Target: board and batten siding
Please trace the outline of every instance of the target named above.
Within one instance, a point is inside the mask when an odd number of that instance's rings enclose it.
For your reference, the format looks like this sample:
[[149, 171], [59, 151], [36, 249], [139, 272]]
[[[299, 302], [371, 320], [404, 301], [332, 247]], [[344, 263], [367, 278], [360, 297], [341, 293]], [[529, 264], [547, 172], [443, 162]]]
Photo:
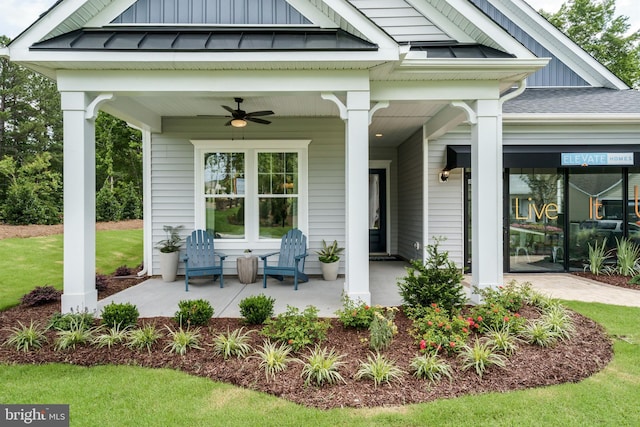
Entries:
[[[408, 259], [421, 258], [424, 232], [423, 227], [423, 178], [424, 170], [422, 129], [398, 147], [398, 203], [399, 207], [398, 212], [398, 255]], [[415, 241], [420, 244], [421, 250], [417, 252], [414, 247]]]
[[[320, 265], [315, 251], [319, 249], [323, 239], [329, 241], [337, 240], [342, 247], [345, 243], [345, 129], [344, 122], [336, 118], [296, 119], [279, 119], [268, 126], [251, 124], [242, 130], [237, 130], [224, 126], [224, 121], [192, 118], [164, 118], [163, 123], [163, 133], [152, 135], [151, 151], [152, 197], [152, 227], [153, 245], [164, 238], [163, 225], [184, 225], [183, 236], [187, 235], [194, 229], [194, 201], [194, 147], [189, 140], [236, 140], [240, 148], [243, 139], [252, 140], [311, 140], [308, 149], [308, 207], [309, 229], [307, 234], [309, 255], [304, 270], [310, 274], [320, 274]], [[218, 247], [229, 256], [224, 264], [225, 274], [237, 275], [235, 260], [242, 250], [226, 250], [223, 243]], [[158, 250], [154, 249], [152, 274], [159, 274], [159, 261]], [[182, 261], [179, 266], [179, 274], [185, 273]], [[340, 273], [344, 274], [343, 259]], [[279, 250], [279, 243], [272, 250]]]

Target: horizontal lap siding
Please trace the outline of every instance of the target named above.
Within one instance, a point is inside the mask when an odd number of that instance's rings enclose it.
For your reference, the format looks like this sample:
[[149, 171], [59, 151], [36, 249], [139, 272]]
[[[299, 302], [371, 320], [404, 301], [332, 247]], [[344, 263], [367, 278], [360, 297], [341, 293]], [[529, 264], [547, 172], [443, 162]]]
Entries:
[[464, 214], [463, 169], [459, 168], [450, 171], [450, 177], [446, 183], [439, 182], [439, 174], [446, 163], [446, 146], [459, 144], [470, 145], [470, 135], [450, 134], [440, 139], [429, 142], [427, 174], [428, 180], [429, 210], [428, 215], [429, 243], [433, 243], [433, 238], [442, 236], [447, 239], [441, 244], [440, 248], [449, 252], [449, 258], [462, 268], [464, 257]]
[[[183, 225], [185, 237], [194, 227], [194, 150], [190, 140], [201, 139], [230, 140], [233, 135], [241, 147], [242, 139], [271, 140], [309, 139], [309, 169], [308, 173], [309, 205], [309, 226], [308, 241], [309, 251], [305, 271], [311, 274], [320, 274], [320, 268], [315, 251], [320, 248], [322, 239], [330, 241], [337, 240], [344, 247], [345, 235], [345, 202], [344, 123], [338, 119], [280, 119], [268, 126], [250, 125], [241, 132], [219, 125], [213, 125], [209, 119], [173, 118], [163, 121], [164, 134], [152, 136], [151, 152], [152, 194], [152, 232], [154, 244], [164, 238], [163, 225]], [[240, 252], [224, 251], [229, 257], [225, 264], [225, 273], [236, 274], [235, 258]], [[159, 273], [158, 251], [154, 249], [153, 273]], [[178, 274], [183, 274], [182, 262]]]

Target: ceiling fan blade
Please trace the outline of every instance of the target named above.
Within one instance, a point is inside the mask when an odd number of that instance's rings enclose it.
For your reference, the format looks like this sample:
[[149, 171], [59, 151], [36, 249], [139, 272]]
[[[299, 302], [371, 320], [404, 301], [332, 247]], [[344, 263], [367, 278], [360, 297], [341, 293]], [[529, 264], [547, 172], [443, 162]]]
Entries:
[[272, 122], [270, 121], [258, 118], [248, 116], [244, 118], [246, 119], [244, 120], [251, 121], [256, 123], [265, 124], [269, 124]]
[[232, 109], [232, 108], [225, 105], [222, 105], [223, 108], [232, 114], [235, 114], [236, 112], [236, 110]]
[[260, 116], [273, 115], [274, 113], [273, 111], [269, 110], [266, 110], [262, 111], [258, 111], [247, 113], [247, 117], [252, 116]]

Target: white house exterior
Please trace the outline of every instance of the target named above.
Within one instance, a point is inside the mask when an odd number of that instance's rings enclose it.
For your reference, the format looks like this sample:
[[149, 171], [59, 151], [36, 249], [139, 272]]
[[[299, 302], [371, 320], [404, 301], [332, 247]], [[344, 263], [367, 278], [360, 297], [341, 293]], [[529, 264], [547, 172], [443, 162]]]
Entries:
[[[94, 118], [101, 109], [142, 130], [144, 155], [144, 262], [148, 276], [159, 272], [156, 242], [164, 238], [163, 225], [183, 225], [185, 230], [220, 227], [219, 219], [228, 214], [223, 231], [217, 230], [216, 248], [230, 255], [224, 269], [235, 274], [235, 258], [248, 247], [261, 254], [280, 247], [275, 226], [298, 227], [308, 236], [311, 255], [323, 240], [336, 240], [347, 249], [341, 265], [347, 295], [369, 302], [369, 253], [395, 254], [408, 259], [424, 257], [423, 246], [439, 235], [448, 238], [442, 245], [460, 266], [471, 266], [473, 285], [482, 288], [502, 283], [503, 271], [569, 271], [593, 234], [614, 222], [615, 236], [632, 236], [640, 216], [634, 191], [640, 180], [640, 95], [565, 37], [521, 0], [60, 0], [0, 53], [55, 80], [61, 93], [64, 116], [64, 292], [61, 310], [95, 309], [95, 151]], [[243, 98], [242, 110], [273, 110], [269, 125], [252, 122], [242, 129], [226, 125], [229, 113], [220, 105], [236, 107], [234, 97]], [[212, 179], [234, 170], [233, 189]], [[305, 272], [319, 274], [317, 256], [310, 255]], [[276, 217], [277, 206], [288, 206], [286, 215]]]

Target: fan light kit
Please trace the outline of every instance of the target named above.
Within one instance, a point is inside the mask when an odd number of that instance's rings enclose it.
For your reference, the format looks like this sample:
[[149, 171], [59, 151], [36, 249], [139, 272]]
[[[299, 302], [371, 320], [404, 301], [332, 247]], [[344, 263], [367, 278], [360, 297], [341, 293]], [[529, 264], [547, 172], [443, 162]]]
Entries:
[[261, 124], [270, 124], [271, 122], [264, 119], [258, 118], [258, 116], [274, 115], [274, 112], [270, 110], [257, 111], [248, 113], [240, 108], [240, 104], [243, 102], [243, 98], [234, 98], [234, 100], [237, 104], [237, 109], [234, 109], [228, 106], [223, 105], [221, 106], [231, 114], [231, 116], [226, 116], [232, 118], [224, 125], [239, 128], [247, 127], [248, 121]]

